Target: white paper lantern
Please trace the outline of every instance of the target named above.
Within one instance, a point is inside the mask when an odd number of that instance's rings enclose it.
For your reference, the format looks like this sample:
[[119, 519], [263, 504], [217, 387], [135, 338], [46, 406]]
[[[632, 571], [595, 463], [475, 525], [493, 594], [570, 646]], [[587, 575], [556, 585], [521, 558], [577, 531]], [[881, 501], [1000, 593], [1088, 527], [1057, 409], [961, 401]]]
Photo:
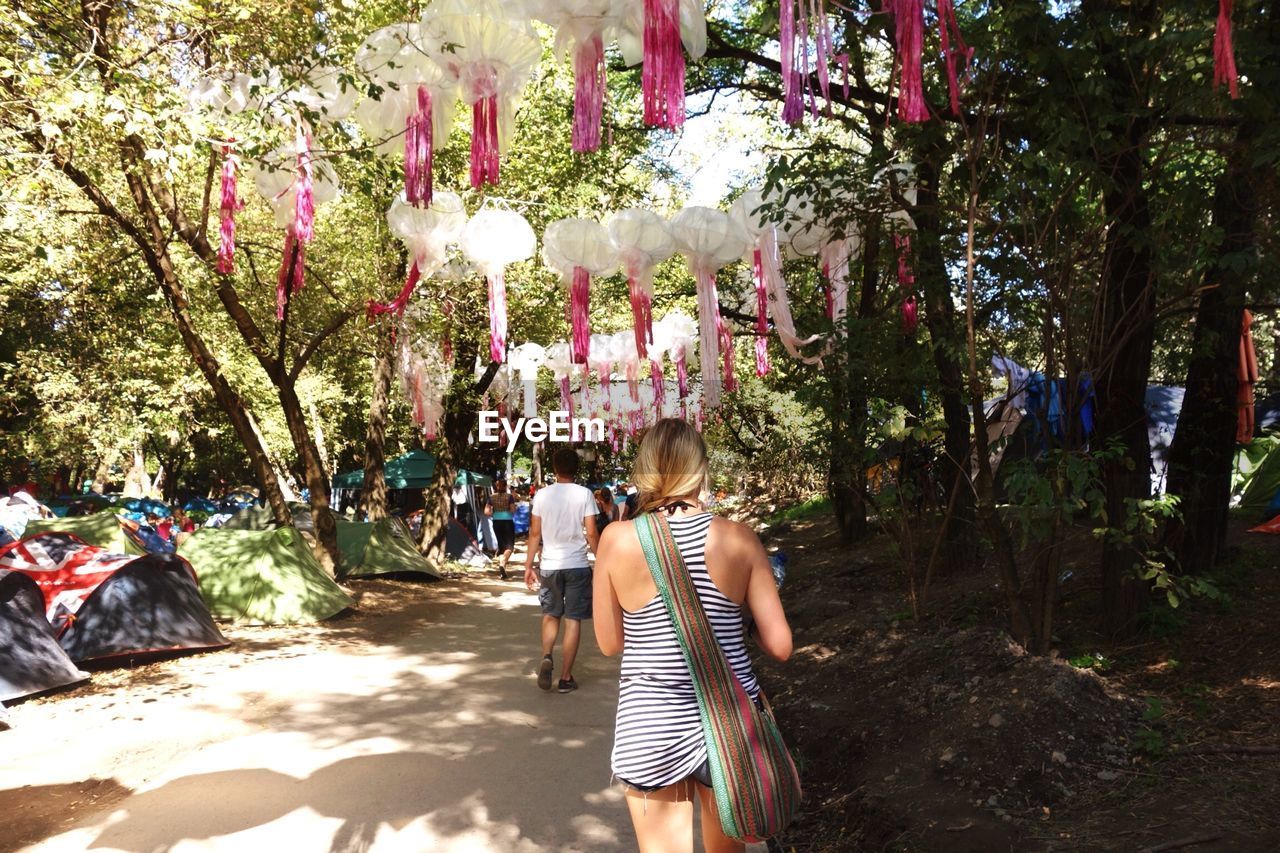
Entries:
[[527, 220], [515, 211], [499, 209], [486, 209], [479, 212], [468, 222], [461, 239], [462, 251], [486, 278], [488, 289], [492, 361], [502, 364], [505, 360], [507, 323], [507, 301], [505, 279], [505, 266], [533, 257], [536, 246], [536, 237]]
[[570, 320], [574, 361], [578, 363], [586, 363], [590, 351], [589, 300], [591, 277], [610, 276], [618, 267], [618, 257], [606, 229], [594, 221], [578, 218], [556, 220], [548, 225], [543, 240], [543, 260], [546, 265], [559, 273], [569, 289]]
[[542, 57], [542, 43], [520, 3], [494, 0], [437, 0], [428, 6], [422, 20], [435, 60], [460, 86], [462, 100], [473, 108], [473, 125], [471, 160], [471, 185], [477, 189], [486, 183], [498, 184], [501, 154], [507, 150], [511, 137], [516, 103]]
[[[697, 285], [700, 330], [699, 353], [705, 404], [709, 409], [719, 406], [721, 385], [730, 392], [737, 388], [732, 336], [720, 313], [715, 280], [716, 273], [724, 266], [742, 257], [748, 249], [750, 239], [744, 229], [723, 212], [710, 208], [694, 206], [685, 208], [672, 219], [671, 228], [679, 251], [686, 256]], [[717, 364], [723, 354], [721, 379], [716, 379]]]
[[562, 61], [567, 48], [572, 46], [575, 80], [574, 113], [572, 136], [572, 151], [589, 152], [599, 150], [606, 85], [605, 45], [615, 37], [626, 4], [624, 0], [534, 0], [530, 4], [530, 12], [556, 29], [555, 47], [558, 61]]
[[652, 340], [652, 317], [653, 277], [656, 266], [670, 258], [675, 252], [675, 242], [665, 221], [658, 215], [643, 209], [627, 209], [616, 214], [608, 224], [609, 235], [627, 279], [632, 310], [635, 342], [641, 358], [646, 357], [648, 343]]
[[543, 366], [547, 356], [547, 350], [538, 344], [529, 342], [512, 349], [509, 358], [509, 367], [519, 379], [523, 403], [523, 415], [527, 418], [534, 418], [537, 414], [536, 387], [538, 370]]

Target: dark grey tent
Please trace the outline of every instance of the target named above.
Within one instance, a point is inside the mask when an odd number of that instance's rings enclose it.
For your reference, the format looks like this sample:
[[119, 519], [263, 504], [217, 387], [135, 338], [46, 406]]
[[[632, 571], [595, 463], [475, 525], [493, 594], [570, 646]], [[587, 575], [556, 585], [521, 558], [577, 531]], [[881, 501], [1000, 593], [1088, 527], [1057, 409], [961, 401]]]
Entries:
[[449, 559], [469, 565], [482, 566], [488, 564], [488, 559], [481, 549], [479, 545], [463, 525], [455, 519], [451, 518], [446, 529], [446, 552]]
[[0, 703], [84, 682], [90, 676], [78, 670], [54, 637], [53, 630], [45, 615], [43, 595], [34, 580], [20, 572], [0, 570]]
[[84, 601], [58, 641], [73, 661], [80, 663], [224, 648], [230, 644], [216, 626], [207, 606], [201, 597], [194, 571], [185, 559], [171, 554], [155, 554], [133, 560], [104, 580]]

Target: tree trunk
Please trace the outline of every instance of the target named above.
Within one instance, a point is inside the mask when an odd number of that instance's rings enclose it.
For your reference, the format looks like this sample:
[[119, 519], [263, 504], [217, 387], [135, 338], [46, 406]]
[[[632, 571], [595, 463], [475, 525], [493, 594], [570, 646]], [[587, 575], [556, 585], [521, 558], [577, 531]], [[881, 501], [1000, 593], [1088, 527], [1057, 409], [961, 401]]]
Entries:
[[389, 404], [389, 394], [392, 377], [392, 327], [388, 322], [377, 327], [377, 348], [373, 362], [372, 381], [372, 391], [365, 447], [364, 475], [361, 496], [361, 505], [367, 521], [375, 521], [386, 517], [388, 513], [385, 471], [385, 438]]
[[974, 494], [969, 480], [970, 436], [970, 414], [965, 402], [964, 373], [959, 358], [964, 349], [964, 339], [956, 320], [952, 289], [941, 244], [942, 234], [939, 201], [939, 162], [944, 155], [943, 146], [946, 137], [934, 134], [919, 153], [917, 208], [911, 213], [916, 224], [917, 277], [925, 302], [925, 316], [935, 368], [938, 374], [942, 407], [945, 422], [944, 457], [939, 464], [941, 482], [953, 508], [945, 530], [945, 558], [948, 570], [955, 571], [971, 567], [976, 559], [975, 510]]
[[1195, 323], [1192, 356], [1186, 380], [1186, 393], [1170, 453], [1168, 491], [1180, 498], [1181, 519], [1169, 525], [1165, 542], [1175, 550], [1182, 571], [1199, 575], [1213, 568], [1225, 539], [1237, 427], [1241, 330], [1248, 286], [1256, 271], [1254, 251], [1258, 203], [1257, 187], [1265, 178], [1262, 169], [1255, 168], [1253, 144], [1260, 127], [1252, 119], [1241, 127], [1215, 191], [1212, 222], [1222, 231], [1215, 264], [1206, 271]]

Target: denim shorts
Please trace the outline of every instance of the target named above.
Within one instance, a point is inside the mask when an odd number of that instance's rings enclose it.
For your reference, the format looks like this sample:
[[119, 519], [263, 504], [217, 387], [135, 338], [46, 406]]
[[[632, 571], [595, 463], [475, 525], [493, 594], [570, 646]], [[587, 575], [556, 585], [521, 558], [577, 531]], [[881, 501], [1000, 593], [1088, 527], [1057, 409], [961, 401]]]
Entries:
[[586, 567], [540, 573], [541, 586], [539, 596], [542, 613], [548, 616], [578, 620], [586, 620], [592, 618], [592, 569]]
[[[686, 779], [672, 784], [676, 784], [691, 779], [706, 788], [713, 788], [710, 772], [709, 760], [704, 762], [689, 775]], [[614, 777], [628, 789], [641, 793], [651, 793], [668, 786], [636, 785], [620, 777]]]

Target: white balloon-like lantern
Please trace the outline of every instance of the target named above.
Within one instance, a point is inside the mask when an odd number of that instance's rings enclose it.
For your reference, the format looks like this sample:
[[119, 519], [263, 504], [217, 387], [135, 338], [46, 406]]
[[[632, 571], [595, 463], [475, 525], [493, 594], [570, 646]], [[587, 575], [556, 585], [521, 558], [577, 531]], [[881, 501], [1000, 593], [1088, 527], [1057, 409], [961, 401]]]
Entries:
[[648, 344], [653, 338], [652, 304], [654, 271], [656, 266], [674, 255], [676, 246], [667, 224], [659, 215], [640, 209], [627, 209], [616, 214], [608, 223], [608, 232], [624, 273], [627, 277], [633, 317], [636, 348], [641, 358], [647, 357]]
[[280, 149], [266, 156], [254, 171], [254, 183], [259, 192], [272, 207], [277, 225], [286, 231], [283, 255], [277, 281], [277, 318], [282, 319], [290, 297], [300, 292], [305, 283], [305, 247], [312, 240], [315, 208], [335, 199], [339, 193], [336, 173], [327, 162], [312, 163], [308, 146], [304, 143], [296, 147]]
[[533, 419], [537, 414], [536, 384], [538, 371], [547, 359], [547, 349], [535, 343], [527, 342], [512, 349], [509, 356], [509, 367], [519, 379], [522, 396], [524, 417]]
[[558, 60], [562, 60], [565, 50], [572, 44], [575, 84], [572, 150], [580, 153], [598, 151], [601, 141], [601, 131], [606, 85], [605, 44], [612, 40], [625, 7], [625, 0], [533, 0], [529, 7], [533, 14], [556, 29], [556, 52]]
[[643, 63], [642, 80], [644, 121], [647, 126], [674, 129], [681, 127], [685, 119], [685, 60], [682, 45], [692, 59], [699, 59], [705, 54], [707, 46], [707, 32], [704, 0], [647, 0], [628, 3], [618, 43], [628, 66]]
[[463, 101], [473, 108], [470, 185], [477, 190], [486, 183], [495, 185], [499, 182], [501, 154], [507, 149], [511, 136], [516, 103], [541, 59], [542, 43], [520, 3], [494, 0], [437, 0], [428, 6], [422, 20], [435, 60], [460, 86]]
[[497, 208], [481, 210], [468, 222], [461, 239], [461, 246], [465, 255], [487, 279], [490, 322], [490, 355], [493, 362], [501, 363], [505, 362], [507, 322], [507, 303], [505, 277], [506, 266], [532, 257], [536, 248], [536, 237], [527, 220], [521, 215], [513, 211]]
[[570, 383], [570, 377], [574, 366], [570, 347], [567, 342], [557, 342], [546, 348], [546, 355], [544, 361], [544, 366], [551, 371], [560, 391], [562, 408], [572, 415], [573, 409], [573, 404]]
[[721, 317], [716, 290], [716, 274], [721, 268], [741, 258], [749, 246], [748, 234], [724, 212], [706, 207], [691, 206], [684, 209], [673, 218], [671, 228], [679, 251], [686, 256], [697, 287], [700, 331], [699, 352], [705, 403], [708, 408], [716, 408], [720, 401], [721, 381], [716, 380], [717, 364], [723, 352], [724, 365], [721, 374], [725, 390], [732, 392], [737, 387], [731, 331]]
[[569, 318], [572, 331], [572, 352], [574, 363], [584, 364], [588, 361], [590, 351], [589, 300], [591, 277], [609, 276], [618, 268], [618, 258], [605, 227], [591, 220], [576, 218], [556, 220], [548, 225], [543, 238], [543, 260], [548, 267], [558, 272], [569, 289]]
[[[654, 324], [654, 346], [652, 352], [667, 353], [676, 366], [678, 394], [682, 400], [687, 397], [689, 392], [688, 377], [688, 361], [693, 357], [697, 344], [699, 330], [696, 322], [681, 311], [675, 310], [670, 312]], [[651, 366], [657, 366], [657, 371], [653, 376], [655, 397], [665, 396], [665, 378], [662, 373], [660, 360], [651, 359]], [[664, 388], [662, 392], [658, 390], [660, 383]]]
[[405, 284], [397, 297], [390, 303], [369, 302], [368, 317], [389, 313], [400, 314], [404, 312], [415, 288], [421, 278], [431, 276], [443, 268], [448, 261], [447, 252], [448, 246], [459, 241], [467, 222], [466, 212], [461, 198], [453, 193], [446, 192], [436, 193], [429, 207], [414, 207], [402, 191], [386, 214], [389, 230], [405, 244], [410, 258], [410, 266]]
[[381, 153], [401, 152], [403, 158], [406, 198], [414, 206], [426, 206], [432, 201], [434, 150], [447, 141], [456, 95], [456, 80], [433, 59], [428, 48], [429, 33], [418, 23], [399, 23], [377, 30], [366, 39], [355, 55], [355, 63], [382, 91], [380, 97], [366, 99], [356, 108], [355, 116], [367, 134], [378, 143], [377, 150]]

